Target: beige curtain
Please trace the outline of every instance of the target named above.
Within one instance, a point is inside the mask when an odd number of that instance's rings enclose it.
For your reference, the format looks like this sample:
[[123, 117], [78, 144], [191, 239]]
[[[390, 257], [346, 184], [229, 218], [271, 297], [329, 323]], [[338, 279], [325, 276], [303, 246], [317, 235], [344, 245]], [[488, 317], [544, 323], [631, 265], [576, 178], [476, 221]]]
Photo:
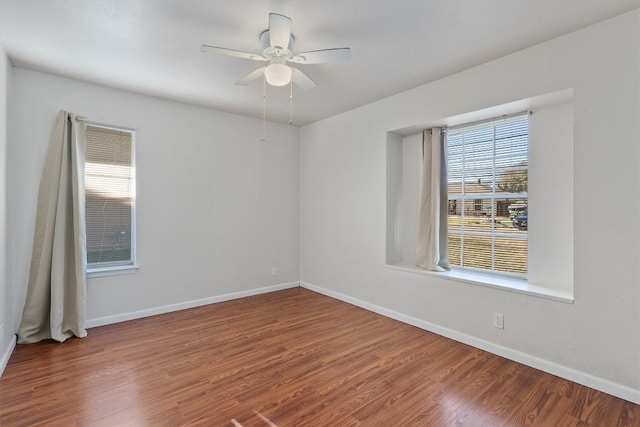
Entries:
[[447, 215], [447, 206], [448, 202], [447, 185], [446, 146], [443, 132], [438, 128], [423, 130], [423, 160], [418, 235], [416, 265], [423, 268], [435, 271], [444, 271], [450, 269], [448, 258]]
[[74, 335], [82, 338], [87, 335], [85, 327], [86, 277], [86, 261], [84, 203], [84, 126], [78, 123], [74, 114], [61, 110], [51, 136], [38, 195], [36, 220], [27, 296], [18, 335], [18, 343], [29, 343], [51, 338], [61, 342]]

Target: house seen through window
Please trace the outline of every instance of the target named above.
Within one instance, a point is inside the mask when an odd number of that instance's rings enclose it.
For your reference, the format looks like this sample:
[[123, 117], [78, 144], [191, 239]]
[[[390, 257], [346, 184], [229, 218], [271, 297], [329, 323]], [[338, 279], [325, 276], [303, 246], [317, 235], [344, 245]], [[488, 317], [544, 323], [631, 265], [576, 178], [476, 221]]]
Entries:
[[134, 153], [134, 135], [132, 131], [91, 125], [86, 125], [85, 186], [86, 240], [88, 270], [135, 265], [135, 176]]
[[528, 234], [528, 115], [522, 115], [473, 125], [451, 128], [447, 131], [448, 191], [448, 229], [449, 259], [452, 266], [521, 275], [527, 275]]

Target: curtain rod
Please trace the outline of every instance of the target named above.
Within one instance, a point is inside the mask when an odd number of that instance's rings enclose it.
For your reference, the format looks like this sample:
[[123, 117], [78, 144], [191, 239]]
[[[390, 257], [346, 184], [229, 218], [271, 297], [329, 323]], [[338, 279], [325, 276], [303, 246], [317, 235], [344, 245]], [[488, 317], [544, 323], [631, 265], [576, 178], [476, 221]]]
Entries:
[[454, 130], [487, 123], [508, 119], [525, 115], [529, 115], [533, 114], [533, 110], [527, 110], [514, 113], [476, 121], [449, 127], [445, 127], [446, 131]]

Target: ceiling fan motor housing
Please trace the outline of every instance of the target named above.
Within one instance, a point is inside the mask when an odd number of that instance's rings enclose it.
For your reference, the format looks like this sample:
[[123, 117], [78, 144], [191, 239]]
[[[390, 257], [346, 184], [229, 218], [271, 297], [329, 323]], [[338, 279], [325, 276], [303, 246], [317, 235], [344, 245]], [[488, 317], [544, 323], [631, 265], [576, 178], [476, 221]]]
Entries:
[[292, 52], [294, 43], [294, 37], [292, 33], [289, 38], [289, 42], [287, 47], [277, 46], [271, 46], [270, 43], [269, 30], [267, 29], [260, 34], [260, 38], [263, 50], [263, 56], [268, 59], [272, 63], [285, 63], [285, 61], [293, 56]]

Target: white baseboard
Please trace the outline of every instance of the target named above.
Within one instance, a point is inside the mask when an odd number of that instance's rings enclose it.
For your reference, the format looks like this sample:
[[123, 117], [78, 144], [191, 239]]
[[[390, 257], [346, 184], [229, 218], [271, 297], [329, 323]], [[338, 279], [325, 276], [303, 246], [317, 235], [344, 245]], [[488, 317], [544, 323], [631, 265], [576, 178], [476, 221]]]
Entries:
[[5, 350], [0, 359], [0, 377], [1, 377], [7, 365], [11, 355], [16, 345], [16, 338], [15, 334], [14, 334], [8, 346]]
[[305, 282], [301, 281], [299, 286], [351, 304], [393, 319], [397, 320], [457, 341], [523, 364], [574, 382], [635, 403], [640, 405], [640, 391], [587, 373], [534, 356], [450, 329], [407, 315], [373, 304]]
[[192, 308], [215, 303], [251, 296], [292, 288], [299, 287], [300, 283], [296, 281], [243, 291], [226, 294], [194, 300], [132, 312], [124, 313], [92, 319], [86, 321], [85, 328], [90, 328], [107, 325], [150, 316]]

